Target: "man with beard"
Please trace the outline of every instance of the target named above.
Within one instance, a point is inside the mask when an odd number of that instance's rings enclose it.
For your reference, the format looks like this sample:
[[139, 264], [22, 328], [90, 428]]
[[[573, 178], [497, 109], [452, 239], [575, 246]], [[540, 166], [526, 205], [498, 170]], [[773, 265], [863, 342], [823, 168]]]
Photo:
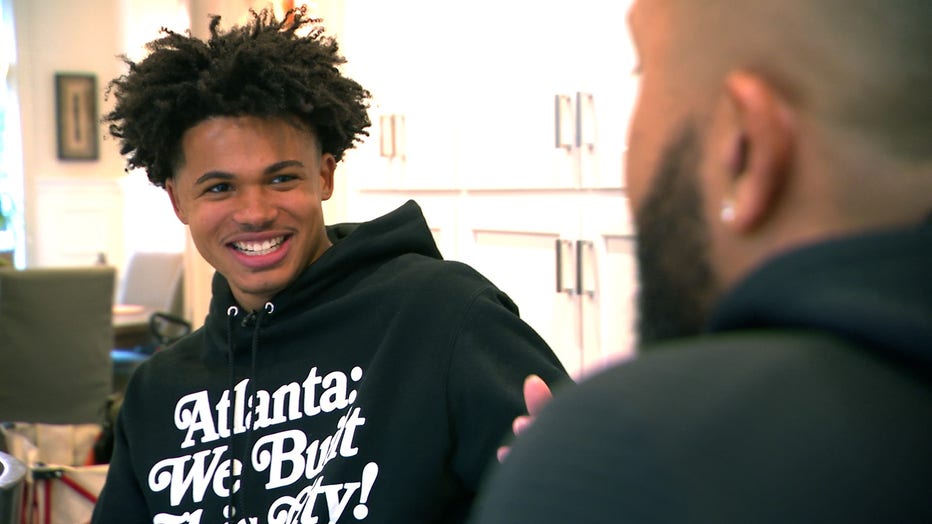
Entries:
[[932, 70], [927, 63], [932, 46], [932, 6], [925, 0], [748, 0], [637, 0], [628, 18], [641, 61], [641, 91], [630, 134], [626, 176], [639, 233], [641, 355], [636, 360], [612, 368], [557, 396], [540, 412], [487, 484], [473, 519], [477, 523], [704, 522], [932, 522], [932, 166]]

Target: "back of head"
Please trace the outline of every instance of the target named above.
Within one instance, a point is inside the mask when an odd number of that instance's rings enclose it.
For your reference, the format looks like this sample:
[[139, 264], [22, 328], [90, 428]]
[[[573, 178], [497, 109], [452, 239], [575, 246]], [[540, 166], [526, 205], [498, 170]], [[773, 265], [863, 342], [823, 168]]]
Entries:
[[924, 0], [749, 0], [737, 3], [726, 0], [655, 0], [670, 9], [680, 69], [690, 71], [688, 88], [707, 93], [695, 106], [713, 110], [733, 72], [755, 76], [785, 108], [787, 119], [786, 174], [776, 178], [763, 217], [746, 233], [775, 232], [764, 244], [786, 247], [831, 235], [916, 222], [932, 211], [932, 151], [928, 137], [932, 136], [932, 67], [928, 67], [932, 44], [932, 3]]
[[[828, 239], [918, 223], [932, 212], [932, 148], [926, 144], [932, 133], [932, 70], [927, 63], [932, 44], [932, 4], [924, 0], [745, 0], [637, 0], [630, 16], [641, 62], [641, 92], [630, 128], [626, 165], [629, 199], [638, 223], [642, 316], [663, 323], [676, 316], [656, 305], [682, 310], [685, 321], [657, 336], [694, 334], [703, 324], [715, 302], [756, 269], [785, 252]], [[700, 263], [685, 267], [677, 262], [685, 245]]]
[[847, 128], [864, 135], [865, 140], [889, 151], [891, 155], [906, 161], [929, 161], [932, 157], [928, 139], [932, 132], [932, 70], [929, 64], [932, 48], [932, 3], [925, 0], [823, 0], [818, 2], [787, 2], [798, 5], [799, 30], [793, 33], [805, 33], [794, 56], [810, 70], [811, 84], [818, 82], [822, 89], [811, 88], [822, 97], [817, 108], [829, 123], [839, 128]]
[[905, 161], [926, 161], [932, 156], [927, 137], [932, 134], [932, 68], [928, 66], [932, 48], [932, 4], [925, 0], [754, 0], [735, 2], [727, 0], [659, 0], [673, 5], [678, 27], [686, 29], [684, 44], [693, 50], [686, 59], [712, 73], [722, 74], [725, 68], [741, 67], [767, 78], [801, 109], [835, 130], [853, 135]]
[[205, 119], [217, 116], [252, 116], [284, 119], [312, 130], [320, 142], [321, 152], [333, 154], [337, 160], [362, 137], [370, 124], [367, 113], [368, 92], [357, 83], [341, 74], [338, 67], [345, 61], [338, 53], [337, 42], [324, 35], [319, 19], [308, 18], [304, 7], [290, 12], [279, 22], [269, 8], [260, 12], [251, 11], [251, 22], [222, 31], [219, 16], [212, 16], [209, 39], [205, 41], [164, 29], [162, 37], [147, 44], [148, 56], [137, 63], [125, 58], [130, 72], [112, 81], [108, 93], [116, 97], [115, 108], [104, 119], [110, 122], [110, 133], [121, 141], [121, 153], [128, 156], [128, 168], [145, 168], [152, 183], [163, 188], [180, 158], [180, 141], [185, 131]]

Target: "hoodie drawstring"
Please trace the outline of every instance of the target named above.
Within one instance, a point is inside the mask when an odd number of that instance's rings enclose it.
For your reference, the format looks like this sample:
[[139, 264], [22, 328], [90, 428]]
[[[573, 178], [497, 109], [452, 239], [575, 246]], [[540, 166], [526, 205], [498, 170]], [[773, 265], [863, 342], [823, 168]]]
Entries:
[[[257, 359], [259, 344], [259, 335], [262, 319], [267, 315], [271, 315], [275, 309], [273, 303], [267, 302], [264, 307], [265, 315], [252, 312], [243, 317], [242, 326], [246, 328], [251, 320], [255, 320], [251, 343], [251, 356], [249, 382], [244, 400], [244, 426], [246, 426], [246, 438], [243, 461], [243, 467], [240, 473], [240, 484], [241, 488], [245, 487], [247, 467], [251, 460], [250, 451], [252, 446], [253, 430], [256, 420], [257, 401], [255, 397], [256, 391]], [[234, 354], [235, 346], [233, 340], [234, 321], [240, 310], [235, 305], [227, 309], [227, 330], [230, 401], [228, 405], [228, 417], [230, 428], [228, 440], [230, 455], [230, 464], [231, 480], [233, 476], [233, 459], [238, 455], [234, 452], [233, 441], [235, 423], [233, 419], [235, 388]], [[235, 515], [242, 512], [245, 516], [245, 497], [234, 497], [233, 482], [231, 481], [228, 497], [228, 522], [235, 522]], [[252, 406], [248, 405], [250, 398], [253, 402]], [[245, 418], [248, 414], [249, 420], [247, 425]]]
[[[253, 430], [255, 426], [257, 417], [256, 412], [257, 407], [256, 388], [256, 365], [259, 341], [259, 334], [261, 322], [263, 315], [258, 313], [255, 317], [251, 348], [250, 379], [246, 394], [244, 401], [247, 405], [249, 413], [250, 421], [246, 428], [246, 439], [243, 462], [244, 466], [241, 475], [241, 486], [246, 486], [246, 474], [249, 469], [245, 466], [251, 463], [251, 453], [253, 437]], [[241, 507], [237, 509], [242, 510], [244, 515], [246, 510], [245, 503], [245, 498], [240, 498]], [[252, 406], [248, 406], [249, 399], [252, 399]]]
[[228, 351], [227, 355], [229, 376], [229, 401], [227, 409], [227, 419], [229, 428], [228, 437], [230, 482], [228, 497], [228, 507], [225, 516], [229, 522], [233, 522], [234, 511], [233, 510], [235, 502], [234, 497], [234, 476], [233, 460], [235, 456], [233, 445], [234, 423], [234, 388], [235, 384], [233, 332], [235, 317], [239, 314], [239, 310], [236, 306], [232, 306], [227, 309], [227, 341]]

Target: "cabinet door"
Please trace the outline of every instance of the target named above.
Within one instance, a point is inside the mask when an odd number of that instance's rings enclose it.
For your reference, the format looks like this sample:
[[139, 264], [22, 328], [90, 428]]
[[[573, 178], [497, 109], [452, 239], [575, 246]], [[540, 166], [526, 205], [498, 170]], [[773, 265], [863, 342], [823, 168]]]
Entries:
[[[520, 309], [521, 317], [538, 332], [553, 349], [570, 373], [575, 375], [582, 367], [581, 331], [578, 319], [579, 297], [575, 293], [575, 262], [572, 239], [578, 228], [578, 211], [573, 195], [484, 195], [470, 197], [464, 204], [461, 225], [462, 232], [463, 260], [481, 272], [511, 297]], [[558, 248], [562, 255], [558, 261]]]
[[457, 135], [453, 108], [464, 95], [456, 89], [455, 76], [450, 72], [458, 69], [452, 46], [462, 44], [452, 39], [448, 29], [460, 25], [466, 6], [461, 3], [433, 2], [422, 0], [400, 0], [389, 2], [374, 2], [366, 0], [345, 0], [343, 33], [340, 37], [341, 50], [348, 60], [343, 70], [372, 94], [369, 136], [354, 154], [355, 186], [376, 189], [428, 189], [457, 187], [456, 153]]
[[393, 2], [346, 1], [342, 43], [349, 61], [345, 70], [373, 93], [371, 137], [360, 147], [368, 160], [360, 182], [369, 188], [447, 189], [512, 189], [623, 188], [622, 169], [628, 121], [637, 86], [631, 73], [635, 63], [625, 17], [631, 1], [577, 0], [571, 3], [548, 0], [474, 0], [470, 2], [437, 2], [426, 0], [400, 0]]
[[607, 364], [634, 356], [636, 337], [635, 332], [636, 322], [637, 270], [634, 232], [629, 216], [626, 198], [619, 192], [601, 192], [583, 197], [583, 210], [579, 248], [581, 313], [583, 347], [582, 364], [584, 374], [592, 373]]
[[[482, 16], [470, 30], [471, 35], [465, 35], [458, 55], [463, 73], [457, 91], [461, 96], [457, 124], [460, 129], [462, 180], [467, 188], [499, 189], [546, 188], [572, 188], [575, 184], [574, 157], [570, 147], [575, 123], [572, 103], [559, 103], [557, 96], [568, 91], [573, 64], [578, 58], [572, 35], [583, 29], [567, 19], [575, 8], [572, 3], [549, 1], [532, 2], [528, 1], [478, 0], [470, 3]], [[563, 136], [567, 147], [557, 147], [557, 134]], [[555, 110], [561, 108], [559, 119]]]
[[489, 14], [472, 30], [489, 36], [483, 39], [471, 38], [460, 60], [462, 70], [474, 73], [461, 79], [458, 127], [460, 131], [462, 180], [468, 188], [493, 189], [560, 189], [582, 187], [622, 188], [622, 162], [629, 112], [635, 93], [633, 78], [634, 55], [625, 20], [630, 1], [579, 0], [572, 2], [478, 0], [470, 3], [480, 12]]
[[579, 170], [579, 186], [585, 188], [624, 188], [623, 177], [624, 154], [626, 150], [628, 124], [637, 93], [638, 78], [635, 74], [637, 60], [626, 19], [632, 0], [605, 1], [601, 0], [581, 0], [573, 3], [573, 11], [585, 29], [577, 35], [581, 57], [575, 62], [574, 86], [577, 91], [577, 110]]

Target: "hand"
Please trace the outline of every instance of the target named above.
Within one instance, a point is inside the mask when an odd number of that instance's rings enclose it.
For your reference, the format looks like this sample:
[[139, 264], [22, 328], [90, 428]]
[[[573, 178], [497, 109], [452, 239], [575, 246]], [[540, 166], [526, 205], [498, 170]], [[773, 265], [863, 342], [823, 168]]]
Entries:
[[[543, 380], [536, 375], [530, 375], [525, 380], [523, 387], [523, 393], [527, 409], [528, 415], [522, 415], [515, 418], [512, 425], [513, 433], [517, 437], [531, 425], [538, 414], [549, 401], [552, 397], [551, 390]], [[510, 446], [501, 446], [497, 452], [497, 457], [500, 463], [505, 457], [510, 450]]]

